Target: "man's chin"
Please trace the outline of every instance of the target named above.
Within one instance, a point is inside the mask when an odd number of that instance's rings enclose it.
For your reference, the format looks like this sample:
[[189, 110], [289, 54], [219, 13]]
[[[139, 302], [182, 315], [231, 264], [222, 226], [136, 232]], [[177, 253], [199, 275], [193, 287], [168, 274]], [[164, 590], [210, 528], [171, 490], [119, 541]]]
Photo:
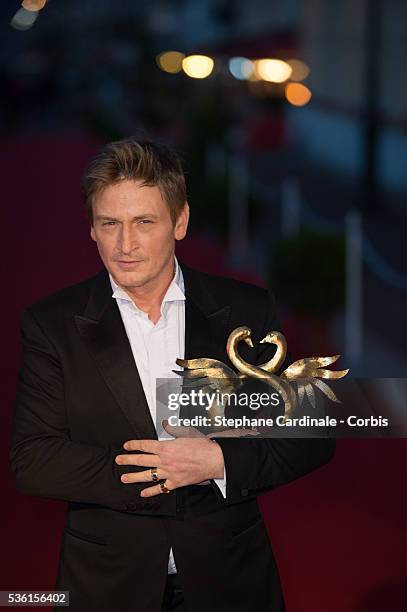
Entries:
[[148, 281], [148, 277], [144, 274], [139, 274], [128, 272], [123, 272], [115, 277], [116, 282], [122, 287], [125, 288], [138, 287], [142, 287]]
[[124, 271], [114, 269], [111, 273], [115, 280], [117, 284], [123, 287], [136, 287], [144, 285], [148, 278], [148, 277], [145, 273], [137, 272], [133, 270]]

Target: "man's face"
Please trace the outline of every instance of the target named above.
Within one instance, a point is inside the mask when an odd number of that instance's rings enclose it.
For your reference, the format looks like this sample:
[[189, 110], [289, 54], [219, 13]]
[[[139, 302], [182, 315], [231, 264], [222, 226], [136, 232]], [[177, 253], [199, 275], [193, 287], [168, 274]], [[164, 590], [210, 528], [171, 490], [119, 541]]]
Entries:
[[159, 286], [161, 280], [166, 281], [173, 268], [175, 241], [184, 238], [187, 229], [189, 210], [187, 202], [174, 227], [168, 206], [162, 197], [158, 186], [144, 186], [138, 181], [124, 180], [116, 184], [106, 187], [95, 199], [93, 206], [93, 225], [91, 229], [91, 237], [96, 242], [102, 261], [117, 283], [124, 288], [151, 287]]

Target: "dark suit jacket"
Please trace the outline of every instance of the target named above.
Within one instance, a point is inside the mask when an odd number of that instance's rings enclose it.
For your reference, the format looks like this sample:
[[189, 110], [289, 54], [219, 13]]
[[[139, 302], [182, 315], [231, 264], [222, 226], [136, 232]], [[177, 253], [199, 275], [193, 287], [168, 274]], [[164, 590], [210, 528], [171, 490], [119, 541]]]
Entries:
[[[53, 294], [23, 311], [22, 319], [23, 362], [20, 371], [9, 461], [20, 493], [68, 501], [56, 588], [70, 591], [72, 612], [160, 612], [166, 578], [169, 552], [172, 546], [188, 609], [194, 612], [244, 612], [257, 611], [283, 612], [284, 604], [276, 564], [255, 495], [289, 482], [327, 462], [335, 451], [333, 439], [218, 439], [224, 455], [227, 479], [226, 501], [214, 483], [210, 486], [190, 486], [146, 500], [138, 495], [145, 484], [124, 485], [120, 474], [141, 468], [117, 465], [113, 459], [124, 452], [122, 444], [130, 438], [157, 438], [120, 313], [112, 292], [107, 272], [104, 268], [97, 276]], [[257, 343], [267, 331], [279, 328], [271, 295], [259, 287], [194, 271], [181, 263], [185, 283], [186, 305], [185, 358], [211, 357], [230, 364], [225, 349], [228, 333], [239, 325], [248, 325], [253, 331], [254, 350], [241, 343], [241, 354], [246, 361], [260, 363], [270, 356], [271, 345]]]

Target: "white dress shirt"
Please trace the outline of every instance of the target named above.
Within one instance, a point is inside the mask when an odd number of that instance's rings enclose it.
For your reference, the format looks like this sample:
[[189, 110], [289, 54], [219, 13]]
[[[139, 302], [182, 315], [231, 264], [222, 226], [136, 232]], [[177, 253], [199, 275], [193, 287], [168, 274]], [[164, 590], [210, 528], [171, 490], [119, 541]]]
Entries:
[[[155, 325], [149, 318], [148, 314], [139, 308], [125, 290], [118, 285], [110, 274], [109, 275], [113, 292], [112, 296], [117, 302], [130, 344], [140, 377], [153, 422], [156, 425], [156, 379], [179, 378], [172, 370], [182, 368], [175, 363], [176, 358], [184, 358], [185, 344], [185, 304], [184, 283], [181, 269], [176, 258], [174, 258], [175, 266], [174, 276], [163, 299], [160, 310], [161, 316]], [[226, 498], [226, 475], [224, 471], [224, 479], [214, 479], [221, 491]], [[173, 573], [177, 572], [171, 548], [169, 560], [168, 572]], [[161, 435], [158, 439], [168, 439], [168, 435]]]

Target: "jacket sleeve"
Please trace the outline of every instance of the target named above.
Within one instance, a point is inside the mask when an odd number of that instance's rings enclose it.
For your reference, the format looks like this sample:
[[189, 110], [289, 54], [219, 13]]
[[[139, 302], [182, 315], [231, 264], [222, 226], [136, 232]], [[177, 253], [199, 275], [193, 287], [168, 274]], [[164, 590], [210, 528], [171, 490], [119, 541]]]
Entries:
[[[216, 437], [224, 456], [226, 476], [226, 503], [231, 504], [244, 501], [263, 492], [288, 483], [318, 468], [328, 462], [335, 453], [335, 438], [268, 438], [258, 439], [250, 437], [242, 438], [236, 438]], [[271, 330], [281, 331], [281, 327], [276, 315], [274, 297], [269, 292], [268, 297], [267, 310], [260, 338], [264, 337]], [[271, 358], [274, 350], [270, 344], [259, 344], [257, 359], [257, 365]], [[288, 356], [281, 369], [283, 370], [289, 365], [290, 359]]]
[[63, 371], [58, 353], [30, 312], [26, 310], [22, 315], [22, 361], [18, 378], [16, 405], [12, 426], [9, 459], [17, 489], [24, 494], [76, 502], [100, 504], [118, 510], [126, 511], [127, 505], [142, 500], [139, 496], [140, 488], [126, 485], [119, 480], [122, 473], [133, 471], [135, 466], [120, 466], [115, 463], [115, 455], [127, 453], [121, 446], [98, 446], [72, 441], [69, 434], [69, 426], [65, 408]]

